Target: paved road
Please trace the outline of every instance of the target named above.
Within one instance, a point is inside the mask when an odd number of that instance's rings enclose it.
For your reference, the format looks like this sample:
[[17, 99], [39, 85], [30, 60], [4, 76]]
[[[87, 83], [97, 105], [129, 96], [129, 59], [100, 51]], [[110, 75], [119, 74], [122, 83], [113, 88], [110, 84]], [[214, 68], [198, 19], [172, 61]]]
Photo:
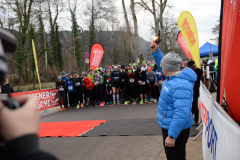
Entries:
[[[153, 136], [117, 136], [95, 137], [85, 137], [63, 138], [40, 138], [40, 144], [41, 148], [50, 152], [56, 155], [59, 159], [64, 160], [131, 160], [157, 160], [162, 149], [162, 136], [157, 135]], [[41, 122], [68, 121], [93, 120], [112, 120], [143, 119], [156, 118], [157, 110], [157, 104], [145, 104], [143, 105], [132, 105], [124, 106], [120, 105], [116, 106], [107, 106], [96, 108], [88, 108], [74, 109], [55, 113], [41, 118]]]

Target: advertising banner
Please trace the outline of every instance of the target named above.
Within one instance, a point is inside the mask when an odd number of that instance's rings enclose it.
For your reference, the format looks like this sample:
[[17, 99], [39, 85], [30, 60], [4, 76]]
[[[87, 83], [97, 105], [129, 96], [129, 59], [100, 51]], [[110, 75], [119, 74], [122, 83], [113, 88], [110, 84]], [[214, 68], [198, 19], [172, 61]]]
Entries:
[[99, 66], [104, 53], [104, 50], [102, 45], [98, 43], [95, 43], [92, 47], [91, 51], [90, 60], [90, 68], [92, 68], [94, 72], [96, 69], [96, 68], [100, 67]]
[[201, 67], [200, 64], [199, 44], [198, 33], [197, 27], [194, 19], [191, 13], [187, 11], [185, 11], [181, 13], [178, 19], [178, 25], [186, 42], [189, 49], [196, 64], [199, 68]]
[[227, 102], [237, 122], [240, 123], [240, 103], [238, 102], [240, 90], [240, 85], [235, 83], [240, 81], [240, 73], [236, 67], [240, 60], [240, 47], [239, 43], [240, 39], [240, 4], [240, 0], [224, 0], [223, 12], [222, 27], [222, 32], [221, 55], [221, 70], [220, 93], [220, 105], [222, 104], [222, 100], [224, 92], [225, 91], [226, 92], [226, 96]]
[[[35, 49], [35, 45], [33, 39], [32, 40], [32, 45], [34, 57], [36, 69], [38, 77], [39, 82], [40, 90], [42, 90], [41, 86], [41, 82], [38, 68], [37, 58]], [[33, 74], [35, 74], [34, 72]]]
[[182, 34], [182, 32], [179, 32], [177, 39], [177, 41], [181, 47], [187, 57], [190, 58], [192, 57], [192, 55], [190, 51], [184, 38]]
[[229, 119], [232, 119], [226, 114], [221, 114], [226, 112], [221, 108], [218, 104], [218, 106], [214, 105], [211, 95], [203, 85], [201, 85], [200, 90], [200, 106], [201, 110], [200, 110], [203, 122], [202, 144], [203, 156], [204, 160], [232, 160], [239, 159], [240, 155], [239, 149], [240, 147], [240, 129], [238, 125], [234, 125]]
[[49, 89], [39, 90], [23, 92], [13, 93], [11, 95], [12, 97], [16, 97], [24, 95], [26, 95], [30, 97], [34, 95], [39, 98], [38, 110], [40, 111], [48, 109], [59, 106], [58, 96], [58, 92], [54, 87], [53, 89]]

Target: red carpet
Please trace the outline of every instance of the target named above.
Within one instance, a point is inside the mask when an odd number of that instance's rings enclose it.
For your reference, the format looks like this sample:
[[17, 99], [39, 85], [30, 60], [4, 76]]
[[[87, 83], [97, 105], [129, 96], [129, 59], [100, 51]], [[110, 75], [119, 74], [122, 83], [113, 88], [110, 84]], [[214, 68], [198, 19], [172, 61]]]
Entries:
[[104, 123], [108, 120], [89, 120], [85, 121], [80, 121], [62, 122], [41, 122], [40, 126], [39, 137], [76, 137], [83, 134], [84, 133], [103, 123]]

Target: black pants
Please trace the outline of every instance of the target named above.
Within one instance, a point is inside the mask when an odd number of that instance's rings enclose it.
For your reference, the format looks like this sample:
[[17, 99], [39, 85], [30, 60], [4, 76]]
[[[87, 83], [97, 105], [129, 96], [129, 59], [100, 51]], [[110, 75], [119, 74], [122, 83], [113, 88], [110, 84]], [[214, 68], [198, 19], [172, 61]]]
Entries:
[[199, 117], [198, 103], [198, 97], [193, 97], [192, 108], [192, 112], [194, 115], [194, 120], [197, 124]]
[[128, 99], [128, 94], [127, 90], [128, 90], [127, 86], [129, 86], [127, 84], [123, 84], [123, 95], [125, 99], [125, 101], [128, 101], [129, 97]]
[[68, 95], [67, 97], [68, 93], [67, 89], [65, 89], [64, 93], [65, 91], [64, 103], [64, 107], [67, 108], [68, 106]]
[[69, 97], [69, 102], [70, 106], [74, 106], [76, 100], [75, 99], [75, 92], [74, 91], [72, 92], [68, 92], [69, 94], [68, 93]]
[[103, 86], [102, 85], [98, 85], [98, 87], [97, 85], [95, 89], [97, 89], [95, 91], [96, 95], [96, 99], [95, 97], [97, 103], [99, 100], [100, 102], [103, 101], [102, 88]]
[[134, 98], [134, 101], [136, 99], [138, 95], [137, 94], [137, 86], [139, 85], [133, 84], [132, 89], [132, 98]]
[[84, 95], [84, 99], [85, 103], [87, 102], [87, 98], [89, 98], [89, 94], [88, 90], [84, 87], [83, 91]]
[[65, 98], [65, 92], [63, 91], [59, 91], [58, 94], [59, 104], [62, 109], [62, 98], [63, 100], [63, 105], [65, 105], [65, 100], [64, 102]]
[[146, 86], [144, 85], [139, 85], [140, 94], [146, 94]]
[[79, 104], [79, 100], [81, 104], [82, 102], [83, 104], [82, 90], [83, 92], [82, 87], [76, 87], [75, 89], [76, 97], [76, 102], [78, 106]]
[[175, 142], [175, 146], [173, 147], [166, 147], [165, 145], [165, 141], [168, 136], [168, 130], [162, 128], [163, 139], [163, 143], [167, 159], [168, 160], [186, 160], [186, 144], [188, 140], [190, 132], [190, 128], [186, 129], [181, 131]]

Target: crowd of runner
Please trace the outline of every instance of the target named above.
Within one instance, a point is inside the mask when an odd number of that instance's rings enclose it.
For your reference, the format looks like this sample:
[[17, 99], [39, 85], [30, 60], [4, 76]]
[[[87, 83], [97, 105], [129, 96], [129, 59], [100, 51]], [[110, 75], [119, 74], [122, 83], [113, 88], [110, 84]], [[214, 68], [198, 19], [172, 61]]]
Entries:
[[[127, 105], [131, 103], [134, 104], [138, 103], [142, 104], [150, 102], [157, 102], [160, 95], [161, 88], [163, 83], [165, 79], [164, 75], [159, 71], [155, 61], [151, 62], [142, 61], [142, 64], [137, 66], [137, 63], [122, 65], [117, 65], [107, 66], [103, 68], [97, 68], [95, 71], [91, 68], [86, 72], [79, 73], [75, 72], [67, 74], [63, 71], [56, 82], [56, 89], [58, 89], [59, 105], [60, 103], [61, 110], [74, 107], [78, 108], [86, 106], [96, 106], [113, 105], [122, 104]], [[180, 68], [182, 70], [187, 67], [188, 62], [193, 60], [189, 59], [184, 59], [182, 64]]]

